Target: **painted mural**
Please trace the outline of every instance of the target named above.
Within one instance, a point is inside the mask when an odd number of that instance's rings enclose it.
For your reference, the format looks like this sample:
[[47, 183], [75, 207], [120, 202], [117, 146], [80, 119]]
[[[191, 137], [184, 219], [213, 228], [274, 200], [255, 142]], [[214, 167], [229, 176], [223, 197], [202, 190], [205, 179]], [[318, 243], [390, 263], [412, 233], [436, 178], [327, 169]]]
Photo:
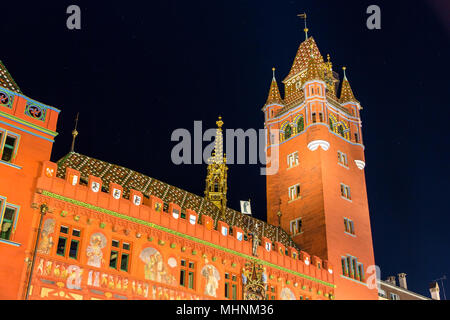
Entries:
[[38, 253], [45, 254], [49, 254], [52, 248], [54, 243], [53, 240], [53, 234], [55, 227], [55, 220], [53, 219], [46, 219], [44, 223], [41, 233], [39, 244], [37, 251]]
[[286, 287], [281, 290], [280, 297], [281, 300], [296, 300], [294, 293], [288, 288]]
[[[149, 280], [170, 285], [176, 285], [177, 283], [175, 277], [171, 273], [169, 267], [174, 265], [174, 262], [169, 258], [170, 261], [166, 264], [163, 257], [159, 251], [152, 247], [147, 247], [141, 251], [139, 257], [145, 263], [144, 272], [145, 280]], [[176, 260], [175, 265], [176, 267]]]
[[88, 259], [87, 264], [90, 266], [101, 268], [103, 262], [104, 262], [102, 249], [106, 246], [107, 241], [105, 236], [101, 233], [93, 233], [90, 239], [90, 244], [87, 248], [86, 252]]
[[218, 297], [217, 296], [216, 292], [219, 286], [220, 275], [217, 269], [213, 265], [209, 264], [208, 264], [203, 267], [201, 271], [201, 275], [206, 279], [204, 294], [209, 296], [216, 297]]

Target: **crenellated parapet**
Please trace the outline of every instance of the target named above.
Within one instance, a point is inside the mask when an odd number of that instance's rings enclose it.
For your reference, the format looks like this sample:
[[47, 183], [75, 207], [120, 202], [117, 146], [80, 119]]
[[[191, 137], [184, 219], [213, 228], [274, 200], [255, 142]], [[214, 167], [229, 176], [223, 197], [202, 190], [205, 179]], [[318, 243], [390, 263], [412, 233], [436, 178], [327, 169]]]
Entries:
[[163, 199], [153, 195], [144, 196], [142, 192], [130, 188], [128, 199], [123, 197], [124, 187], [116, 183], [110, 183], [106, 190], [100, 177], [90, 175], [87, 180], [87, 184], [80, 184], [81, 172], [67, 166], [64, 178], [56, 177], [57, 163], [44, 161], [41, 174], [37, 181], [36, 192], [33, 202], [37, 204], [46, 203], [50, 209], [51, 215], [60, 220], [85, 226], [108, 233], [114, 233], [131, 238], [141, 246], [151, 243], [180, 254], [206, 258], [210, 261], [218, 261], [229, 270], [239, 273], [247, 261], [254, 261], [266, 267], [269, 283], [277, 283], [289, 288], [297, 296], [302, 292], [316, 296], [319, 291], [323, 299], [333, 297], [334, 287], [333, 267], [326, 262], [288, 245], [262, 237], [255, 254], [251, 237], [244, 237], [246, 231], [236, 225], [232, 227], [225, 221], [219, 220], [216, 224], [212, 217], [206, 214], [200, 215], [194, 210], [188, 209], [184, 210], [176, 203], [170, 202], [165, 209]]

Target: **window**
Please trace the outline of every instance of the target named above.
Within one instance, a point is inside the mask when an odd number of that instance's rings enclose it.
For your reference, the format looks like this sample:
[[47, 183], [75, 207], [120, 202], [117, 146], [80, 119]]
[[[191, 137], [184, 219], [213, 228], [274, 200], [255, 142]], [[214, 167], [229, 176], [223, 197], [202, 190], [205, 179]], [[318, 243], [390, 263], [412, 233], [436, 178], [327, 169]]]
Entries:
[[292, 220], [290, 223], [290, 231], [292, 235], [296, 235], [301, 233], [302, 231], [302, 222], [301, 218], [297, 218], [299, 219]]
[[274, 286], [270, 286], [270, 290], [267, 290], [266, 297], [267, 300], [276, 300], [276, 287]]
[[345, 153], [338, 151], [338, 163], [347, 167], [348, 166], [348, 162], [347, 155]]
[[312, 122], [315, 123], [316, 123], [316, 113], [312, 113]]
[[358, 133], [355, 133], [354, 135], [355, 139], [355, 142], [359, 143], [357, 142], [359, 142], [359, 138]]
[[342, 274], [347, 277], [349, 277], [362, 282], [364, 281], [364, 269], [363, 264], [358, 262], [357, 258], [352, 256], [346, 255], [348, 256], [342, 257], [341, 256], [342, 270]]
[[182, 259], [180, 265], [180, 285], [184, 287], [186, 287], [190, 289], [195, 289], [195, 262], [189, 261]]
[[351, 200], [351, 198], [350, 187], [349, 187], [346, 185], [341, 183], [341, 197], [342, 197], [346, 199]]
[[14, 157], [17, 145], [18, 138], [17, 136], [12, 134], [5, 131], [0, 131], [0, 146], [3, 142], [2, 149], [0, 150], [1, 156], [1, 160], [5, 161], [6, 162], [12, 162], [14, 159]]
[[238, 299], [237, 290], [237, 277], [235, 274], [225, 273], [225, 298], [227, 299], [236, 300]]
[[287, 125], [284, 131], [285, 139], [287, 139], [291, 137], [292, 133], [292, 129], [290, 125]]
[[[12, 232], [17, 209], [16, 209], [12, 207], [6, 206], [0, 230], [0, 238], [6, 240], [11, 240]], [[0, 209], [2, 208], [1, 204], [2, 202], [0, 200]]]
[[319, 121], [322, 122], [323, 122], [323, 113], [319, 113]]
[[122, 271], [128, 272], [129, 268], [130, 258], [131, 244], [120, 240], [113, 239], [111, 245], [111, 250], [109, 266], [114, 269]]
[[347, 218], [344, 218], [344, 224], [345, 232], [354, 235], [355, 233], [354, 226], [354, 222], [351, 220]]
[[289, 200], [295, 200], [299, 198], [300, 198], [300, 186], [298, 183], [297, 185], [289, 187]]
[[63, 257], [77, 260], [80, 246], [81, 236], [81, 230], [67, 226], [61, 225], [59, 235], [58, 243], [56, 249], [56, 254]]
[[298, 165], [299, 161], [298, 152], [294, 152], [294, 153], [289, 154], [287, 158], [288, 166], [288, 168], [294, 167], [294, 166]]
[[400, 296], [399, 295], [394, 293], [390, 293], [390, 300], [400, 300]]
[[296, 89], [299, 89], [301, 86], [301, 84], [299, 80], [298, 83], [297, 81], [295, 85]]
[[303, 131], [304, 129], [304, 119], [302, 115], [299, 120], [297, 122], [297, 132], [299, 133]]

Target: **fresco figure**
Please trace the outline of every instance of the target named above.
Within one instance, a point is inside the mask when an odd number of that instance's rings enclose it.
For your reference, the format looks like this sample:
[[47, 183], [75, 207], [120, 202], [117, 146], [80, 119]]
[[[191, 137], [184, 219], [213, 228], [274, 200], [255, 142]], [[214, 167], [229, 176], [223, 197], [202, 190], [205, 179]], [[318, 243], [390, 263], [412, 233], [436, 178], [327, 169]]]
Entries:
[[202, 276], [206, 278], [206, 282], [204, 294], [209, 296], [216, 297], [216, 292], [219, 286], [220, 275], [218, 271], [213, 265], [208, 264], [203, 267], [201, 272]]
[[176, 283], [175, 277], [170, 273], [167, 265], [164, 261], [164, 259], [160, 252], [154, 248], [149, 247], [142, 250], [139, 257], [143, 261], [145, 265], [144, 270], [144, 276], [146, 280], [149, 280], [167, 284], [172, 285]]
[[281, 300], [296, 300], [295, 297], [295, 296], [291, 290], [288, 288], [286, 287], [282, 289], [280, 295]]
[[55, 225], [55, 220], [53, 219], [47, 219], [44, 223], [41, 233], [39, 245], [37, 252], [43, 254], [49, 254], [53, 246], [53, 239], [52, 235], [54, 231]]
[[91, 236], [90, 240], [90, 244], [87, 249], [87, 254], [88, 260], [87, 265], [95, 267], [100, 268], [102, 264], [102, 262], [104, 262], [102, 249], [106, 246], [106, 237], [101, 233], [95, 233]]

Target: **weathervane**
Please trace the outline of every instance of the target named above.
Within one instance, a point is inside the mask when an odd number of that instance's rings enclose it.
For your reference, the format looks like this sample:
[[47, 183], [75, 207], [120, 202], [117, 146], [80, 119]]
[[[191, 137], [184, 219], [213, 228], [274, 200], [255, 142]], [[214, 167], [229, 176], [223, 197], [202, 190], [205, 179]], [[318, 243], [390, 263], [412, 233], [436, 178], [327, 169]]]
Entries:
[[306, 39], [305, 40], [309, 39], [308, 38], [308, 33], [309, 29], [307, 27], [307, 17], [306, 13], [302, 13], [304, 14], [298, 14], [297, 16], [303, 19], [304, 19], [305, 28], [304, 29]]

